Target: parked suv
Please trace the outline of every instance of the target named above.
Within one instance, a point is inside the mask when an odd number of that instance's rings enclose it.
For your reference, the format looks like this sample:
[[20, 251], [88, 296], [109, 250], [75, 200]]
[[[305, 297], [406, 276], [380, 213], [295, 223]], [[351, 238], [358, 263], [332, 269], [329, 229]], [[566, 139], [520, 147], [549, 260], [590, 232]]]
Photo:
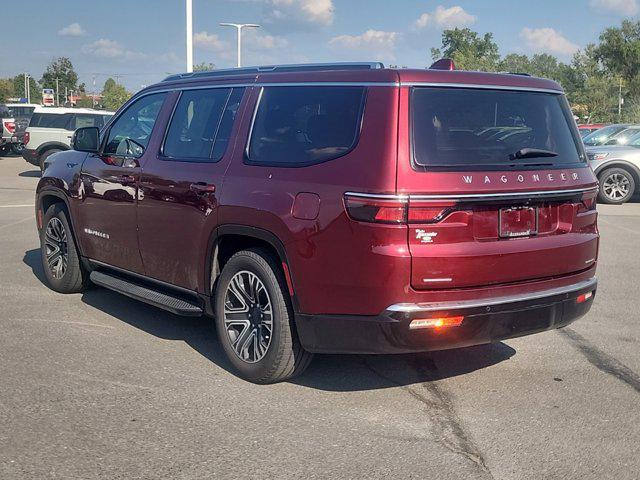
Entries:
[[112, 112], [80, 108], [46, 107], [37, 107], [33, 113], [23, 139], [25, 147], [21, 154], [27, 162], [40, 167], [43, 171], [48, 158], [55, 153], [70, 149], [70, 142], [73, 132], [78, 128], [92, 126], [102, 128], [113, 114]]
[[451, 62], [438, 63], [448, 70], [395, 70], [372, 64], [286, 66], [176, 75], [135, 95], [98, 135], [98, 128], [80, 128], [75, 134], [73, 151], [63, 152], [45, 172], [37, 187], [36, 210], [44, 269], [49, 286], [62, 293], [81, 292], [89, 281], [181, 315], [214, 316], [221, 348], [243, 377], [258, 383], [279, 381], [303, 372], [313, 353], [393, 353], [452, 348], [492, 342], [565, 326], [590, 310], [596, 289], [595, 273], [599, 241], [595, 203], [598, 182], [588, 165], [580, 137], [560, 86], [552, 81], [518, 75], [450, 71]]
[[15, 121], [9, 108], [5, 104], [0, 104], [0, 155], [8, 154], [11, 151], [12, 137], [15, 131]]

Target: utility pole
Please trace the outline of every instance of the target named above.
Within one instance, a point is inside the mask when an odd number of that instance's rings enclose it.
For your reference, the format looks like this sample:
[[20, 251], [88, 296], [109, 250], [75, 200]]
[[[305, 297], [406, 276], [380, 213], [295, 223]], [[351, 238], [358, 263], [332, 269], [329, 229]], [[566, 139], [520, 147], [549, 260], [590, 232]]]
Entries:
[[55, 79], [56, 85], [56, 90], [55, 88], [56, 96], [56, 106], [60, 107], [59, 100], [59, 78], [57, 78]]
[[186, 71], [189, 73], [193, 72], [193, 25], [192, 4], [192, 0], [186, 0]]
[[65, 87], [65, 94], [64, 98], [65, 104], [67, 103], [68, 99], [68, 90], [66, 85]]
[[31, 103], [30, 100], [30, 83], [29, 81], [30, 77], [31, 76], [26, 73], [25, 74], [26, 92], [27, 99], [27, 103]]
[[620, 123], [621, 119], [621, 111], [624, 100], [622, 96], [622, 78], [620, 78], [619, 81], [619, 88], [618, 107], [618, 120]]
[[257, 24], [247, 24], [225, 23], [220, 23], [221, 26], [229, 26], [237, 28], [237, 67], [241, 67], [241, 32], [244, 27], [250, 28], [258, 28], [261, 26]]

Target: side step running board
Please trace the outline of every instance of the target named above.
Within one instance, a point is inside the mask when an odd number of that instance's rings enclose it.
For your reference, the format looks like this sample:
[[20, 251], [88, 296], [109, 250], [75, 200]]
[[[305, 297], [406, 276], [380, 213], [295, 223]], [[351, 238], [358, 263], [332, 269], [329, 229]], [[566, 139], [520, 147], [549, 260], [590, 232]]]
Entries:
[[129, 297], [146, 303], [179, 315], [188, 316], [201, 316], [203, 312], [202, 308], [194, 304], [179, 298], [145, 287], [106, 273], [98, 271], [92, 271], [90, 275], [90, 280], [97, 285], [104, 287], [125, 295]]

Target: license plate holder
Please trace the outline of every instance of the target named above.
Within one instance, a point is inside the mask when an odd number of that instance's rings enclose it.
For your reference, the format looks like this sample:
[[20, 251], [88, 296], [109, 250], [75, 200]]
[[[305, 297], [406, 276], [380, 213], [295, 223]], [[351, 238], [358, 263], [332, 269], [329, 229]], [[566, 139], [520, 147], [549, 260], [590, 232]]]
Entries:
[[499, 211], [499, 236], [502, 238], [508, 238], [529, 237], [538, 234], [538, 211], [537, 207], [531, 207], [526, 206], [522, 207], [501, 208]]

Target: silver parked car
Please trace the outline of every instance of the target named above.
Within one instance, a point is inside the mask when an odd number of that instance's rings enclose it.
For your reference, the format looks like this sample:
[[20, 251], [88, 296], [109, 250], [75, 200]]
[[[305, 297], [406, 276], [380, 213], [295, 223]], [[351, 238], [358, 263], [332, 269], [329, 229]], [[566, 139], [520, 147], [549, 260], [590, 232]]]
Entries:
[[599, 199], [602, 203], [621, 204], [630, 200], [640, 185], [640, 131], [635, 134], [627, 138], [625, 145], [608, 145], [593, 147], [587, 147], [587, 153], [590, 165], [598, 178], [600, 184]]

